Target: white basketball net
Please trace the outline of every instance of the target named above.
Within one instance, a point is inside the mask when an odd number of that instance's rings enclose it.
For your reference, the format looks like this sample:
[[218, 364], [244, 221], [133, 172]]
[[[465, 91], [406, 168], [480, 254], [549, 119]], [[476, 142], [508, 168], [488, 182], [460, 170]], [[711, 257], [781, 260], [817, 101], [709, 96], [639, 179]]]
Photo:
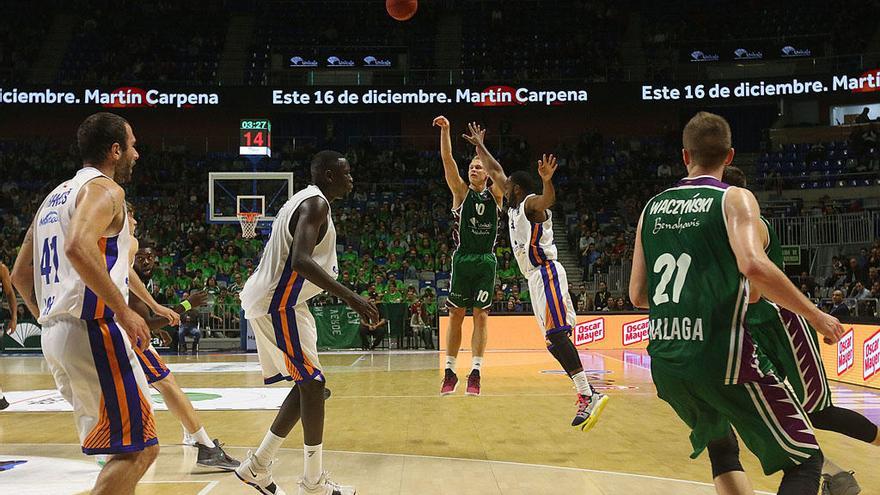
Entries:
[[256, 228], [260, 214], [257, 212], [240, 212], [238, 215], [242, 231], [242, 238], [256, 238]]

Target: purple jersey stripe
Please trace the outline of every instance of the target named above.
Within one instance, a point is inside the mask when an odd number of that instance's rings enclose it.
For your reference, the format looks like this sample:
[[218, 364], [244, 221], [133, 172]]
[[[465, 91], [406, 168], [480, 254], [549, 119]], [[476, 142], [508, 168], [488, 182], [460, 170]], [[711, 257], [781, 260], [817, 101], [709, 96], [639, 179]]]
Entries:
[[542, 265], [539, 269], [542, 277], [544, 293], [547, 306], [551, 315], [554, 330], [564, 325], [559, 320], [557, 310], [556, 301], [552, 294], [550, 287], [551, 282], [549, 281], [547, 265]]
[[565, 295], [562, 291], [559, 277], [555, 262], [549, 261], [547, 264], [552, 272], [553, 276], [553, 283], [556, 290], [556, 294], [558, 294], [558, 305], [562, 319], [561, 326], [568, 326], [567, 317], [564, 296]]
[[116, 324], [114, 320], [109, 319], [105, 321], [109, 329], [117, 360], [122, 378], [125, 391], [129, 414], [131, 439], [132, 445], [139, 445], [143, 443], [145, 438], [142, 412], [139, 388], [129, 361], [127, 354], [127, 346], [122, 336], [121, 330]]
[[707, 176], [699, 176], [701, 177], [689, 178], [683, 178], [672, 187], [693, 186], [710, 186], [725, 189], [729, 188], [731, 186], [713, 177]]
[[105, 348], [101, 328], [96, 320], [87, 319], [86, 322], [89, 341], [103, 396], [110, 427], [110, 447], [122, 447], [122, 424], [119, 403], [107, 355], [111, 350]]
[[768, 376], [760, 382], [754, 384], [763, 402], [767, 407], [786, 436], [800, 447], [818, 448], [817, 442], [810, 425], [806, 420], [796, 399], [786, 385], [779, 382], [775, 376]]
[[821, 356], [815, 356], [807, 334], [813, 330], [805, 326], [801, 318], [796, 314], [780, 306], [780, 312], [788, 337], [794, 348], [796, 361], [805, 387], [804, 408], [808, 411], [812, 411], [824, 397], [824, 386], [825, 378], [822, 370], [817, 366], [821, 366]]
[[284, 269], [274, 292], [272, 300], [269, 309], [278, 309], [280, 305], [280, 301], [291, 276], [293, 272], [291, 264], [292, 260], [292, 251], [291, 251], [285, 263]]

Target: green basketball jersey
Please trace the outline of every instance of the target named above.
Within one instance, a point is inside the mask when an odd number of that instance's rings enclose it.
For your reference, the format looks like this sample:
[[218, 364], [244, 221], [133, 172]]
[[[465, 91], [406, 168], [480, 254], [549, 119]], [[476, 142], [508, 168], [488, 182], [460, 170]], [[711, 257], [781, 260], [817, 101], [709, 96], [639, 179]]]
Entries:
[[730, 384], [741, 383], [754, 367], [754, 348], [743, 327], [743, 320], [748, 298], [748, 282], [740, 273], [728, 239], [724, 210], [724, 197], [729, 186], [709, 175], [684, 180], [650, 200], [643, 211], [641, 236], [648, 275], [648, 298], [650, 309], [650, 340], [648, 351], [652, 358], [652, 366], [685, 379]]
[[[768, 325], [774, 325], [779, 326], [781, 323], [781, 318], [779, 314], [778, 307], [762, 297], [755, 303], [749, 305], [746, 316], [746, 324], [750, 331], [761, 331], [762, 327], [766, 329]], [[783, 271], [784, 268], [783, 255], [781, 245], [776, 232], [770, 224], [765, 218], [761, 217], [768, 230], [769, 241], [765, 251], [772, 262]]]
[[469, 188], [467, 196], [459, 207], [453, 210], [455, 222], [453, 229], [453, 237], [454, 247], [457, 252], [464, 254], [489, 254], [493, 253], [498, 233], [498, 208], [494, 197], [488, 188], [481, 192], [477, 192]]

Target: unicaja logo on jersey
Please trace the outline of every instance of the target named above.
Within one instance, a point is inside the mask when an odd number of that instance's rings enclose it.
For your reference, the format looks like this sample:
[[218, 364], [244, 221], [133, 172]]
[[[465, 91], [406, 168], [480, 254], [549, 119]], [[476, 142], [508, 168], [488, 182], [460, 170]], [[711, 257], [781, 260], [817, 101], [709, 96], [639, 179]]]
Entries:
[[855, 353], [854, 344], [854, 331], [851, 327], [849, 331], [844, 334], [837, 344], [837, 372], [838, 376], [842, 375], [852, 368], [854, 364], [854, 357]]
[[867, 380], [871, 378], [880, 371], [880, 329], [875, 334], [866, 340], [863, 347], [864, 352], [863, 369], [863, 379]]
[[40, 219], [39, 224], [40, 226], [44, 226], [50, 224], [59, 222], [59, 216], [57, 211], [50, 211]]
[[578, 324], [574, 328], [574, 342], [576, 346], [592, 343], [604, 340], [605, 336], [605, 322], [604, 318], [598, 318]]

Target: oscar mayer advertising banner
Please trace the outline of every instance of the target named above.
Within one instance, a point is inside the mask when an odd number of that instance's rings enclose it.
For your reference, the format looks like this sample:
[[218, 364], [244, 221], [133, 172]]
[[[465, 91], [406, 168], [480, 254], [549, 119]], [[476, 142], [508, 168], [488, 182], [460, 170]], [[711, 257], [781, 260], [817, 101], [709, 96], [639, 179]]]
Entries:
[[880, 389], [880, 325], [844, 324], [846, 331], [843, 337], [837, 344], [831, 345], [820, 344], [822, 355], [827, 377], [831, 380], [857, 385]]
[[[880, 325], [846, 324], [844, 337], [837, 344], [829, 345], [820, 342], [823, 363], [829, 380], [880, 389]], [[576, 324], [572, 330], [572, 340], [580, 350], [635, 350], [647, 348], [650, 336], [650, 326], [646, 314], [631, 313], [627, 314], [606, 314], [578, 315]], [[543, 331], [531, 314], [491, 316], [487, 348], [491, 350], [542, 350], [546, 348]], [[472, 334], [472, 318], [466, 318], [462, 327], [462, 346], [467, 348]], [[440, 339], [441, 349], [445, 349], [445, 341], [448, 328], [448, 317], [440, 317]]]
[[[630, 314], [612, 314], [578, 315], [577, 319], [578, 323], [572, 328], [572, 338], [579, 349], [611, 350], [616, 349], [646, 349], [649, 337], [649, 326], [646, 314], [634, 313]], [[487, 348], [491, 350], [546, 350], [545, 334], [532, 314], [522, 315], [505, 315], [491, 316]], [[464, 319], [462, 327], [462, 346], [466, 348], [471, 340], [473, 325], [470, 317]], [[440, 341], [441, 349], [445, 349], [446, 334], [448, 330], [448, 317], [440, 317]]]

